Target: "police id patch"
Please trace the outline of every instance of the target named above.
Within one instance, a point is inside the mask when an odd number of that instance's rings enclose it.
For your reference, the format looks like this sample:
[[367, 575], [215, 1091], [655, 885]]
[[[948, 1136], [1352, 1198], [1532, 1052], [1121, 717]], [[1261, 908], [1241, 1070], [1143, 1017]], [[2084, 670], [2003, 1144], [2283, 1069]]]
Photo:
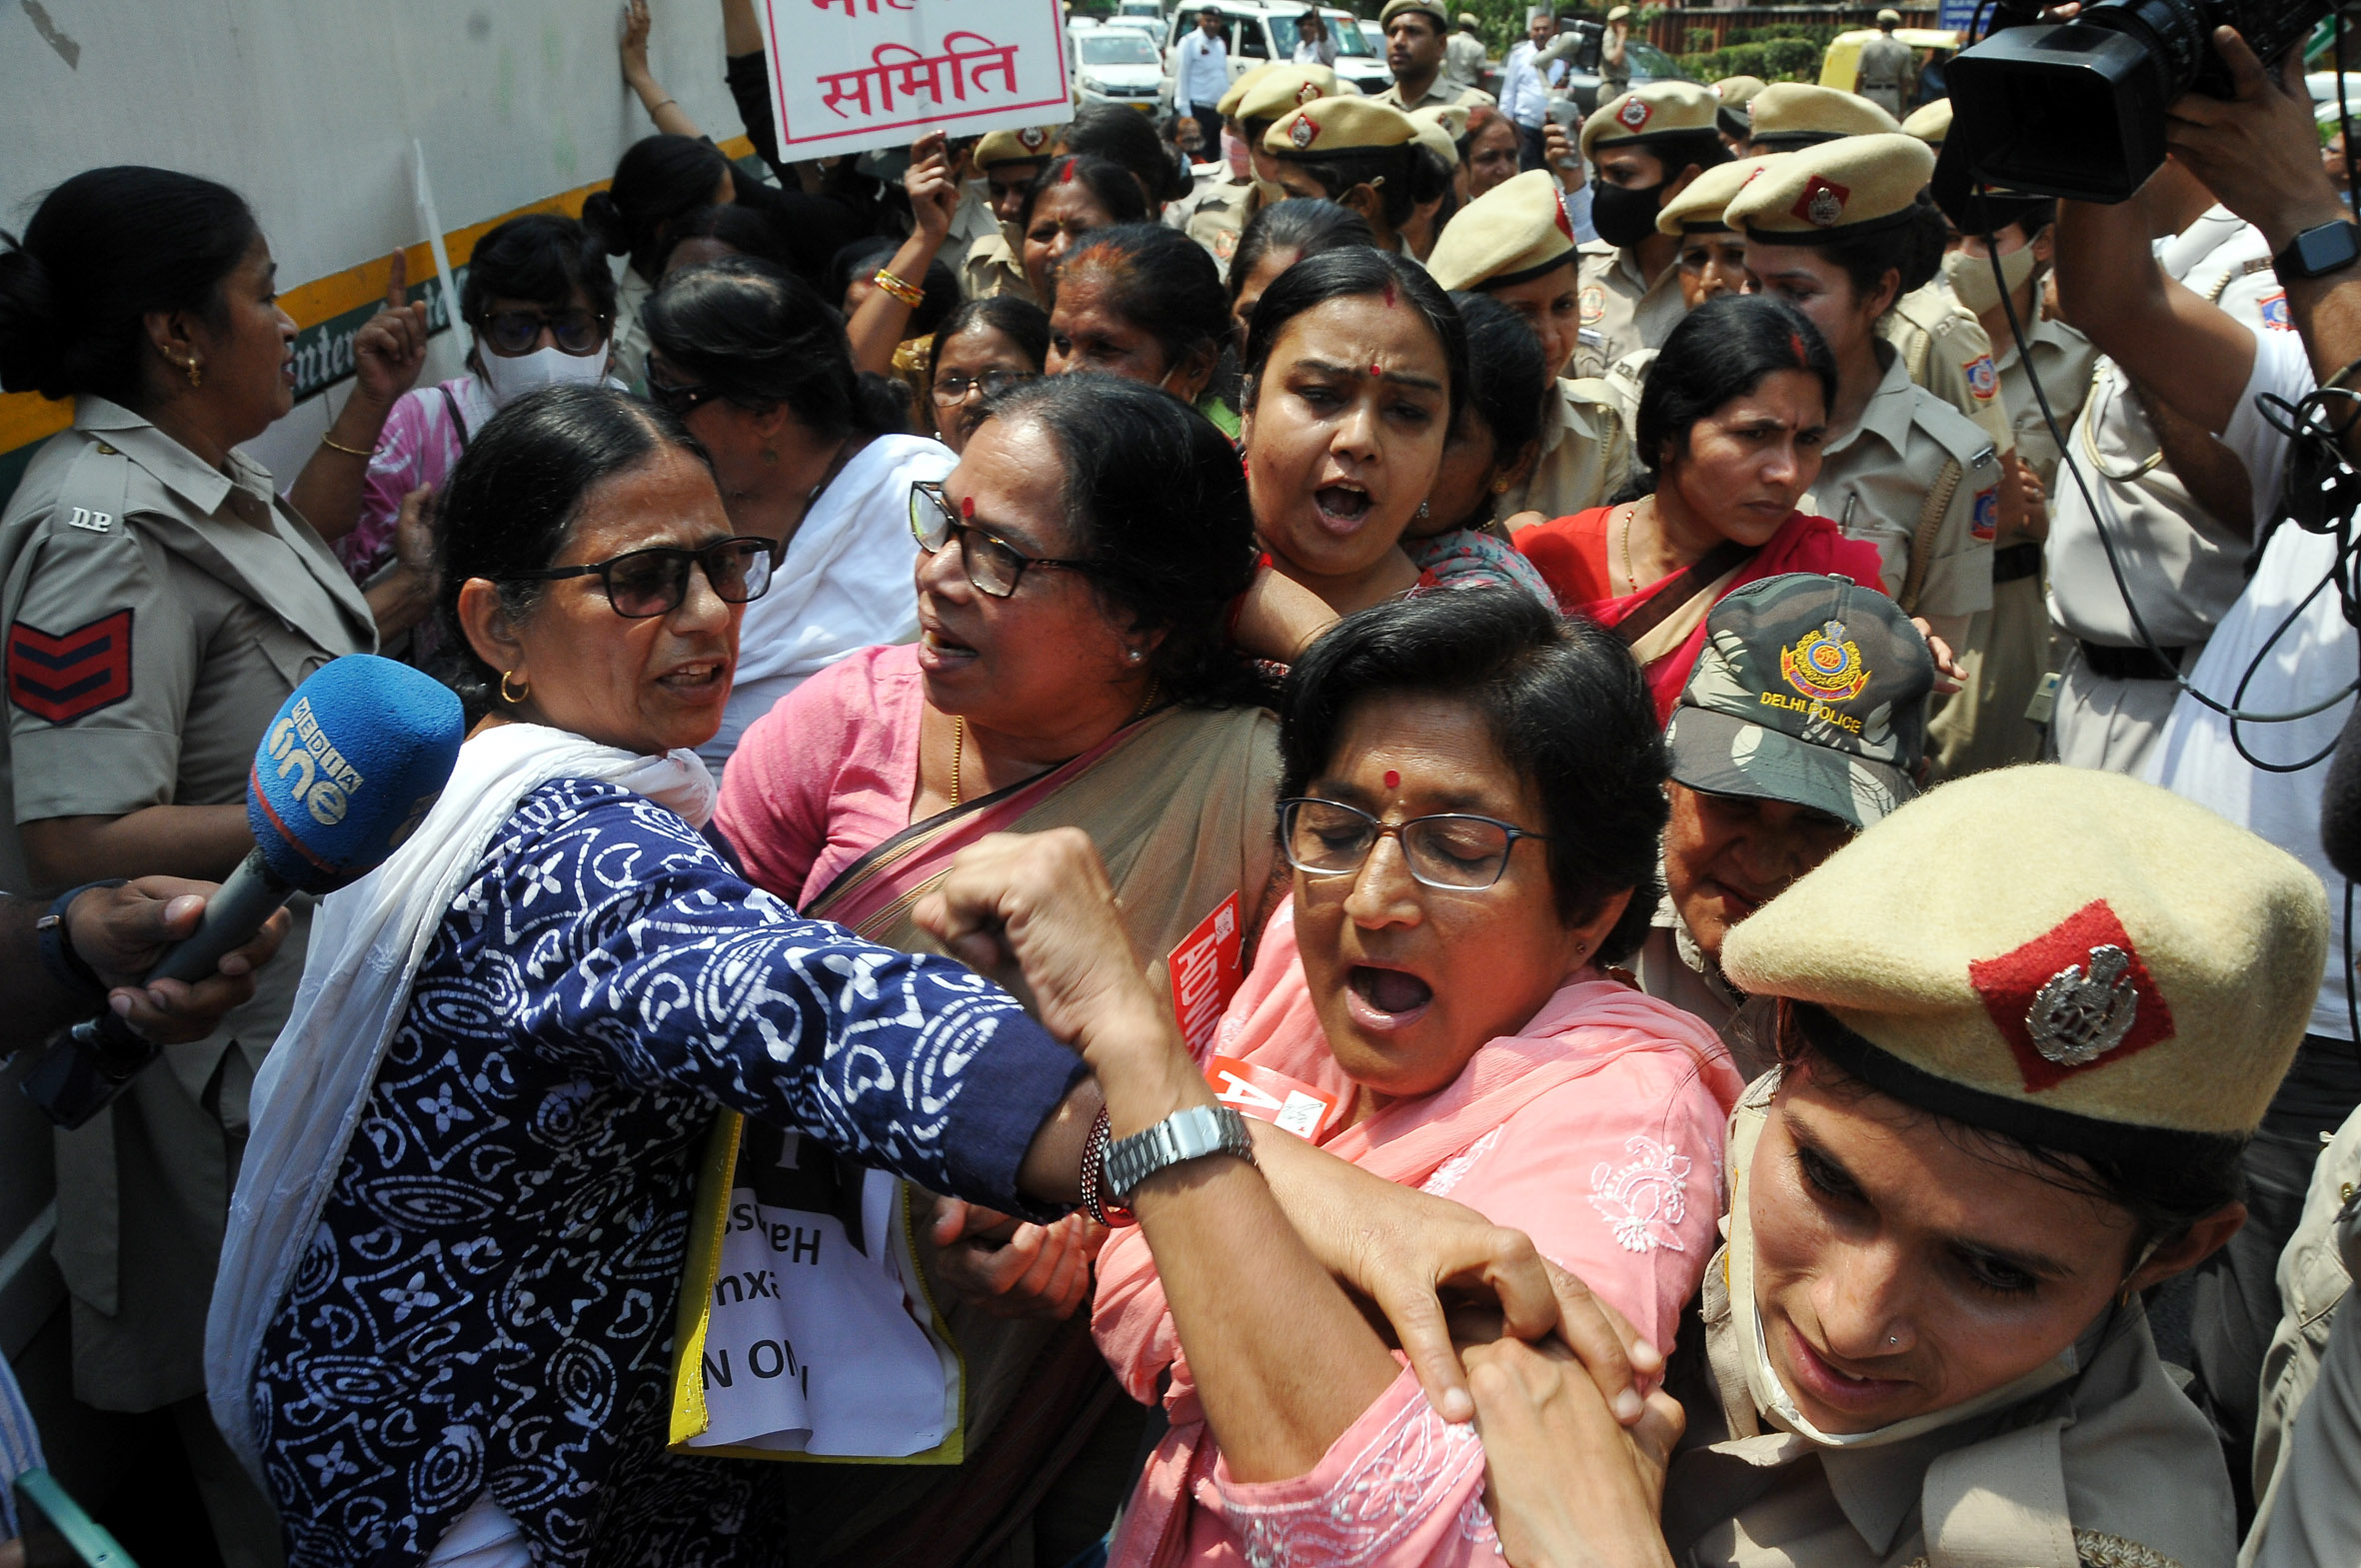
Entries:
[[1997, 487], [1985, 489], [1977, 494], [1971, 516], [1971, 537], [1978, 541], [1989, 542], [1995, 539], [1998, 517]]
[[53, 724], [67, 724], [129, 698], [132, 694], [131, 653], [133, 614], [128, 608], [62, 634], [51, 635], [20, 621], [9, 628], [6, 674], [10, 702], [30, 715]]
[[1582, 326], [1595, 326], [1604, 318], [1606, 307], [1605, 291], [1602, 285], [1592, 284], [1582, 288], [1579, 293], [1579, 321]]
[[1980, 400], [1990, 400], [1998, 393], [1999, 384], [1996, 370], [1990, 355], [1983, 355], [1963, 366], [1965, 381], [1971, 393]]
[[2264, 325], [2269, 328], [2285, 331], [2295, 331], [2286, 292], [2281, 290], [2262, 297], [2256, 304]]

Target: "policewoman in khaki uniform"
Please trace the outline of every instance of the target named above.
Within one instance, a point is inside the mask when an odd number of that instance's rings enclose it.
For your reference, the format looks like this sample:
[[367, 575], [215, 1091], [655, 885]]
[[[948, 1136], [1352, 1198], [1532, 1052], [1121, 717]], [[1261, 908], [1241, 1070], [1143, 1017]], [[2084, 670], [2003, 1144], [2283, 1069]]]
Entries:
[[2037, 765], [1958, 781], [1900, 807], [1729, 934], [1725, 971], [1752, 995], [1780, 997], [1779, 1070], [1755, 1083], [1732, 1118], [1726, 1245], [1708, 1267], [1702, 1303], [1706, 1356], [1674, 1369], [1691, 1425], [1666, 1474], [1662, 1524], [1675, 1560], [1697, 1565], [1979, 1563], [2031, 1568], [2226, 1568], [2237, 1550], [2227, 1476], [2213, 1431], [2158, 1361], [2139, 1292], [2205, 1258], [2243, 1223], [2235, 1164], [2301, 1038], [2326, 937], [2326, 902], [2316, 877], [2290, 856], [2198, 805], [2120, 776]]
[[1420, 202], [1447, 188], [1448, 172], [1423, 168], [1417, 121], [1380, 99], [1351, 96], [1315, 98], [1273, 122], [1261, 145], [1276, 162], [1274, 177], [1289, 197], [1325, 198], [1351, 209], [1367, 220], [1378, 249], [1403, 252], [1402, 229], [1413, 217]]
[[990, 205], [999, 229], [976, 240], [960, 264], [959, 277], [964, 297], [974, 299], [1008, 294], [1033, 302], [1034, 296], [1022, 263], [1022, 238], [1016, 232], [1027, 191], [1052, 158], [1053, 132], [1044, 126], [992, 132], [978, 141], [972, 158], [989, 185]]
[[[1679, 248], [1674, 259], [1684, 310], [1692, 310], [1709, 298], [1745, 291], [1743, 240], [1727, 227], [1724, 216], [1727, 203], [1768, 159], [1760, 156], [1734, 160], [1703, 172], [1658, 213], [1658, 231], [1675, 237]], [[1602, 378], [1627, 426], [1634, 426], [1647, 371], [1660, 351], [1651, 348], [1634, 351], [1609, 365]]]
[[1719, 101], [1710, 90], [1689, 82], [1647, 83], [1604, 104], [1582, 123], [1579, 153], [1595, 172], [1591, 220], [1599, 239], [1580, 246], [1580, 326], [1597, 337], [1595, 355], [1577, 367], [1578, 373], [1593, 376], [1635, 350], [1659, 348], [1686, 310], [1675, 267], [1678, 241], [1657, 228], [1658, 214], [1700, 174], [1731, 160], [1716, 128]]
[[1168, 216], [1210, 253], [1225, 277], [1244, 227], [1261, 208], [1286, 199], [1286, 191], [1275, 181], [1272, 156], [1262, 148], [1262, 138], [1275, 121], [1316, 99], [1337, 95], [1335, 74], [1326, 66], [1272, 63], [1250, 70], [1233, 81], [1216, 107], [1230, 130], [1249, 149], [1250, 177], [1243, 181], [1227, 181], [1204, 192], [1183, 216]]
[[[6, 626], [6, 828], [0, 831], [0, 880], [20, 892], [153, 872], [223, 879], [252, 846], [243, 804], [251, 759], [273, 714], [299, 682], [332, 658], [375, 648], [370, 609], [319, 536], [275, 494], [270, 474], [237, 450], [291, 408], [294, 325], [276, 305], [271, 254], [245, 202], [213, 182], [153, 169], [114, 168], [77, 175], [46, 197], [17, 248], [0, 255], [0, 387], [75, 400], [74, 426], [43, 445], [0, 518], [0, 623]], [[173, 1048], [91, 1124], [56, 1136], [59, 1212], [55, 1256], [70, 1291], [75, 1394], [100, 1410], [174, 1410], [226, 1557], [234, 1565], [277, 1560], [277, 1523], [215, 1434], [203, 1397], [202, 1350], [206, 1310], [255, 1072], [285, 1018], [301, 971], [309, 902], [297, 899], [287, 952], [259, 974], [256, 994], [203, 1043]]]
[[1578, 355], [1578, 254], [1556, 181], [1548, 171], [1536, 170], [1514, 176], [1468, 204], [1445, 229], [1427, 262], [1428, 271], [1446, 291], [1479, 290], [1517, 312], [1534, 330], [1553, 379], [1542, 426], [1540, 454], [1530, 475], [1500, 496], [1493, 516], [1499, 521], [1529, 510], [1548, 520], [1608, 503], [1628, 481], [1631, 465], [1630, 424], [1603, 383], [1593, 378], [1562, 379]]
[[1991, 606], [1991, 549], [2000, 521], [2002, 470], [1992, 442], [1975, 423], [1911, 380], [1899, 354], [1875, 327], [1894, 301], [1937, 273], [1946, 236], [1942, 216], [1922, 196], [1934, 159], [1922, 142], [1893, 133], [1843, 138], [1788, 154], [1755, 174], [1725, 208], [1725, 222], [1746, 236], [1748, 267], [1766, 292], [1790, 302], [1817, 325], [1837, 360], [1839, 386], [1820, 474], [1806, 509], [1835, 520], [1846, 536], [1876, 545], [1882, 558], [1883, 586], [1907, 615], [1922, 618], [1951, 647], [1960, 647], [1970, 616]]

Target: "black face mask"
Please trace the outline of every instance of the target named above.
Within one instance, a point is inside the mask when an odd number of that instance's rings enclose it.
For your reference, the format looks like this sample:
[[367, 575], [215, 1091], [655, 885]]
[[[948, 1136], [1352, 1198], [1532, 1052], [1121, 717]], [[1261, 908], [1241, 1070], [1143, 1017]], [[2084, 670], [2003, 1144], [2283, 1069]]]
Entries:
[[1594, 186], [1590, 221], [1600, 239], [1619, 248], [1634, 247], [1655, 233], [1660, 198], [1665, 181], [1643, 188], [1623, 187], [1600, 182]]

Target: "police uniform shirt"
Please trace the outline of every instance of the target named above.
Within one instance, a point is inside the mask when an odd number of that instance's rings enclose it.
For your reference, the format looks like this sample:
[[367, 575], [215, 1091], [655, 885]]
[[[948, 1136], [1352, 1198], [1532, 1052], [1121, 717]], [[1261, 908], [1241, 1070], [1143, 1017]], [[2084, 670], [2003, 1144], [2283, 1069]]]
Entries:
[[2008, 454], [2015, 441], [2000, 398], [1994, 347], [1978, 318], [1938, 279], [1903, 297], [1878, 323], [1879, 333], [1901, 353], [1911, 379], [1978, 423], [1999, 453]]
[[[369, 606], [321, 539], [274, 494], [269, 474], [239, 452], [216, 471], [140, 417], [102, 399], [79, 399], [74, 426], [42, 446], [0, 518], [0, 619], [7, 627], [8, 732], [0, 779], [10, 808], [0, 838], [0, 878], [10, 890], [31, 889], [17, 823], [66, 816], [118, 816], [150, 806], [242, 804], [254, 753], [276, 711], [301, 681], [331, 659], [376, 646]], [[105, 1408], [142, 1410], [202, 1392], [202, 1326], [228, 1195], [230, 1140], [244, 1132], [246, 1088], [285, 1017], [302, 972], [309, 900], [297, 898], [290, 938], [257, 976], [256, 994], [203, 1043], [175, 1046], [106, 1115], [57, 1139], [59, 1225], [54, 1253], [72, 1294], [77, 1394]]]
[[1257, 189], [1251, 181], [1225, 182], [1202, 193], [1180, 224], [1181, 231], [1205, 249], [1213, 258], [1224, 279], [1245, 225], [1261, 205]]
[[1520, 512], [1537, 511], [1548, 520], [1603, 505], [1626, 484], [1632, 465], [1631, 434], [1606, 385], [1594, 379], [1557, 380], [1544, 415], [1539, 456], [1528, 479], [1498, 497], [1493, 516], [1502, 521]]
[[2013, 341], [2000, 347], [1996, 359], [2003, 410], [2009, 422], [2017, 458], [2032, 470], [2050, 495], [2049, 507], [2055, 510], [2060, 451], [2033, 391], [2036, 378], [2061, 431], [2071, 432], [2088, 393], [2099, 355], [2088, 339], [2065, 322], [2039, 315], [2026, 326], [2025, 337], [2032, 356], [2030, 377]]
[[1599, 378], [1606, 386], [1628, 429], [1636, 430], [1639, 400], [1644, 390], [1646, 374], [1660, 353], [1658, 349], [1641, 349], [1625, 355], [1608, 366]]
[[1658, 349], [1687, 312], [1676, 266], [1667, 266], [1652, 285], [1642, 279], [1636, 255], [1599, 240], [1580, 244], [1578, 296], [1581, 329], [1599, 334], [1596, 365], [1583, 365], [1577, 355], [1577, 366], [1591, 376], [1638, 349]]
[[1898, 118], [1901, 114], [1903, 98], [1910, 83], [1915, 56], [1910, 46], [1891, 35], [1882, 33], [1863, 45], [1858, 60], [1857, 75], [1859, 94]]
[[1414, 101], [1405, 101], [1398, 81], [1373, 96], [1375, 101], [1385, 103], [1404, 112], [1435, 106], [1492, 106], [1495, 102], [1491, 95], [1475, 87], [1456, 84], [1439, 70], [1429, 88]]
[[2001, 470], [1990, 441], [1977, 425], [1910, 380], [1897, 352], [1882, 342], [1877, 349], [1886, 371], [1855, 426], [1826, 446], [1818, 478], [1802, 509], [1835, 520], [1846, 537], [1874, 544], [1880, 552], [1883, 588], [1906, 613], [1927, 618], [1969, 615], [1991, 604], [1991, 554], [1997, 529]]
[[651, 345], [642, 318], [643, 309], [655, 290], [625, 259], [617, 279], [617, 311], [611, 341], [614, 375], [636, 393], [644, 394], [647, 384], [646, 360]]
[[[1707, 1266], [1703, 1285], [1704, 1365], [1678, 1357], [1667, 1385], [1689, 1412], [1689, 1426], [1666, 1472], [1662, 1518], [1672, 1559], [1695, 1568], [1893, 1568], [1906, 1564], [2008, 1564], [2012, 1568], [2222, 1568], [2234, 1553], [2231, 1498], [2211, 1428], [2163, 1369], [2138, 1301], [2112, 1308], [2075, 1346], [2076, 1370], [2015, 1400], [1962, 1404], [1956, 1419], [1851, 1448], [1827, 1449], [1770, 1421], [1753, 1404], [1731, 1291], [1752, 1274], [1732, 1268], [1732, 1252], [1753, 1242], [1734, 1195], [1727, 1242]], [[1733, 1114], [1728, 1149], [1732, 1193], [1739, 1194], [1777, 1080], [1766, 1075], [1750, 1088]]]
[[961, 263], [960, 280], [964, 298], [973, 299], [1010, 295], [1029, 301], [1035, 300], [1031, 284], [1025, 273], [1020, 255], [1008, 237], [1009, 226], [1003, 225], [974, 243]]
[[1442, 73], [1459, 85], [1470, 88], [1478, 87], [1488, 54], [1481, 40], [1470, 34], [1455, 30], [1446, 41]]
[[1667, 1002], [1701, 1020], [1718, 1032], [1742, 1075], [1751, 1080], [1775, 1065], [1775, 999], [1748, 997], [1730, 985], [1703, 954], [1666, 894], [1661, 897], [1649, 928], [1629, 966], [1630, 981], [1645, 994]]
[[963, 181], [961, 199], [946, 234], [945, 245], [953, 254], [963, 256], [980, 239], [999, 232], [1000, 222], [993, 212], [989, 200], [989, 183], [980, 178]]

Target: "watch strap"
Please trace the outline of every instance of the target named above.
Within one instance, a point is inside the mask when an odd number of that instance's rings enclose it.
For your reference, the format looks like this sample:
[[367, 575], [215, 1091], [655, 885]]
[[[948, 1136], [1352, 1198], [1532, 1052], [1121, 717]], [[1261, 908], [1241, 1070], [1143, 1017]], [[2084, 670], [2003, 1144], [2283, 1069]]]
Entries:
[[104, 1005], [109, 987], [74, 948], [67, 922], [68, 909], [80, 895], [95, 888], [111, 888], [125, 885], [126, 878], [107, 878], [79, 884], [59, 894], [35, 923], [38, 953], [46, 975], [61, 989], [95, 1005]]
[[1132, 1193], [1148, 1178], [1172, 1166], [1218, 1154], [1227, 1154], [1253, 1162], [1251, 1136], [1243, 1117], [1227, 1106], [1198, 1105], [1180, 1111], [1144, 1131], [1111, 1142], [1105, 1157], [1105, 1197], [1128, 1207]]
[[2350, 220], [2336, 220], [2301, 232], [2273, 258], [2272, 265], [2283, 281], [2288, 279], [2311, 280], [2349, 268], [2361, 259], [2361, 226]]

